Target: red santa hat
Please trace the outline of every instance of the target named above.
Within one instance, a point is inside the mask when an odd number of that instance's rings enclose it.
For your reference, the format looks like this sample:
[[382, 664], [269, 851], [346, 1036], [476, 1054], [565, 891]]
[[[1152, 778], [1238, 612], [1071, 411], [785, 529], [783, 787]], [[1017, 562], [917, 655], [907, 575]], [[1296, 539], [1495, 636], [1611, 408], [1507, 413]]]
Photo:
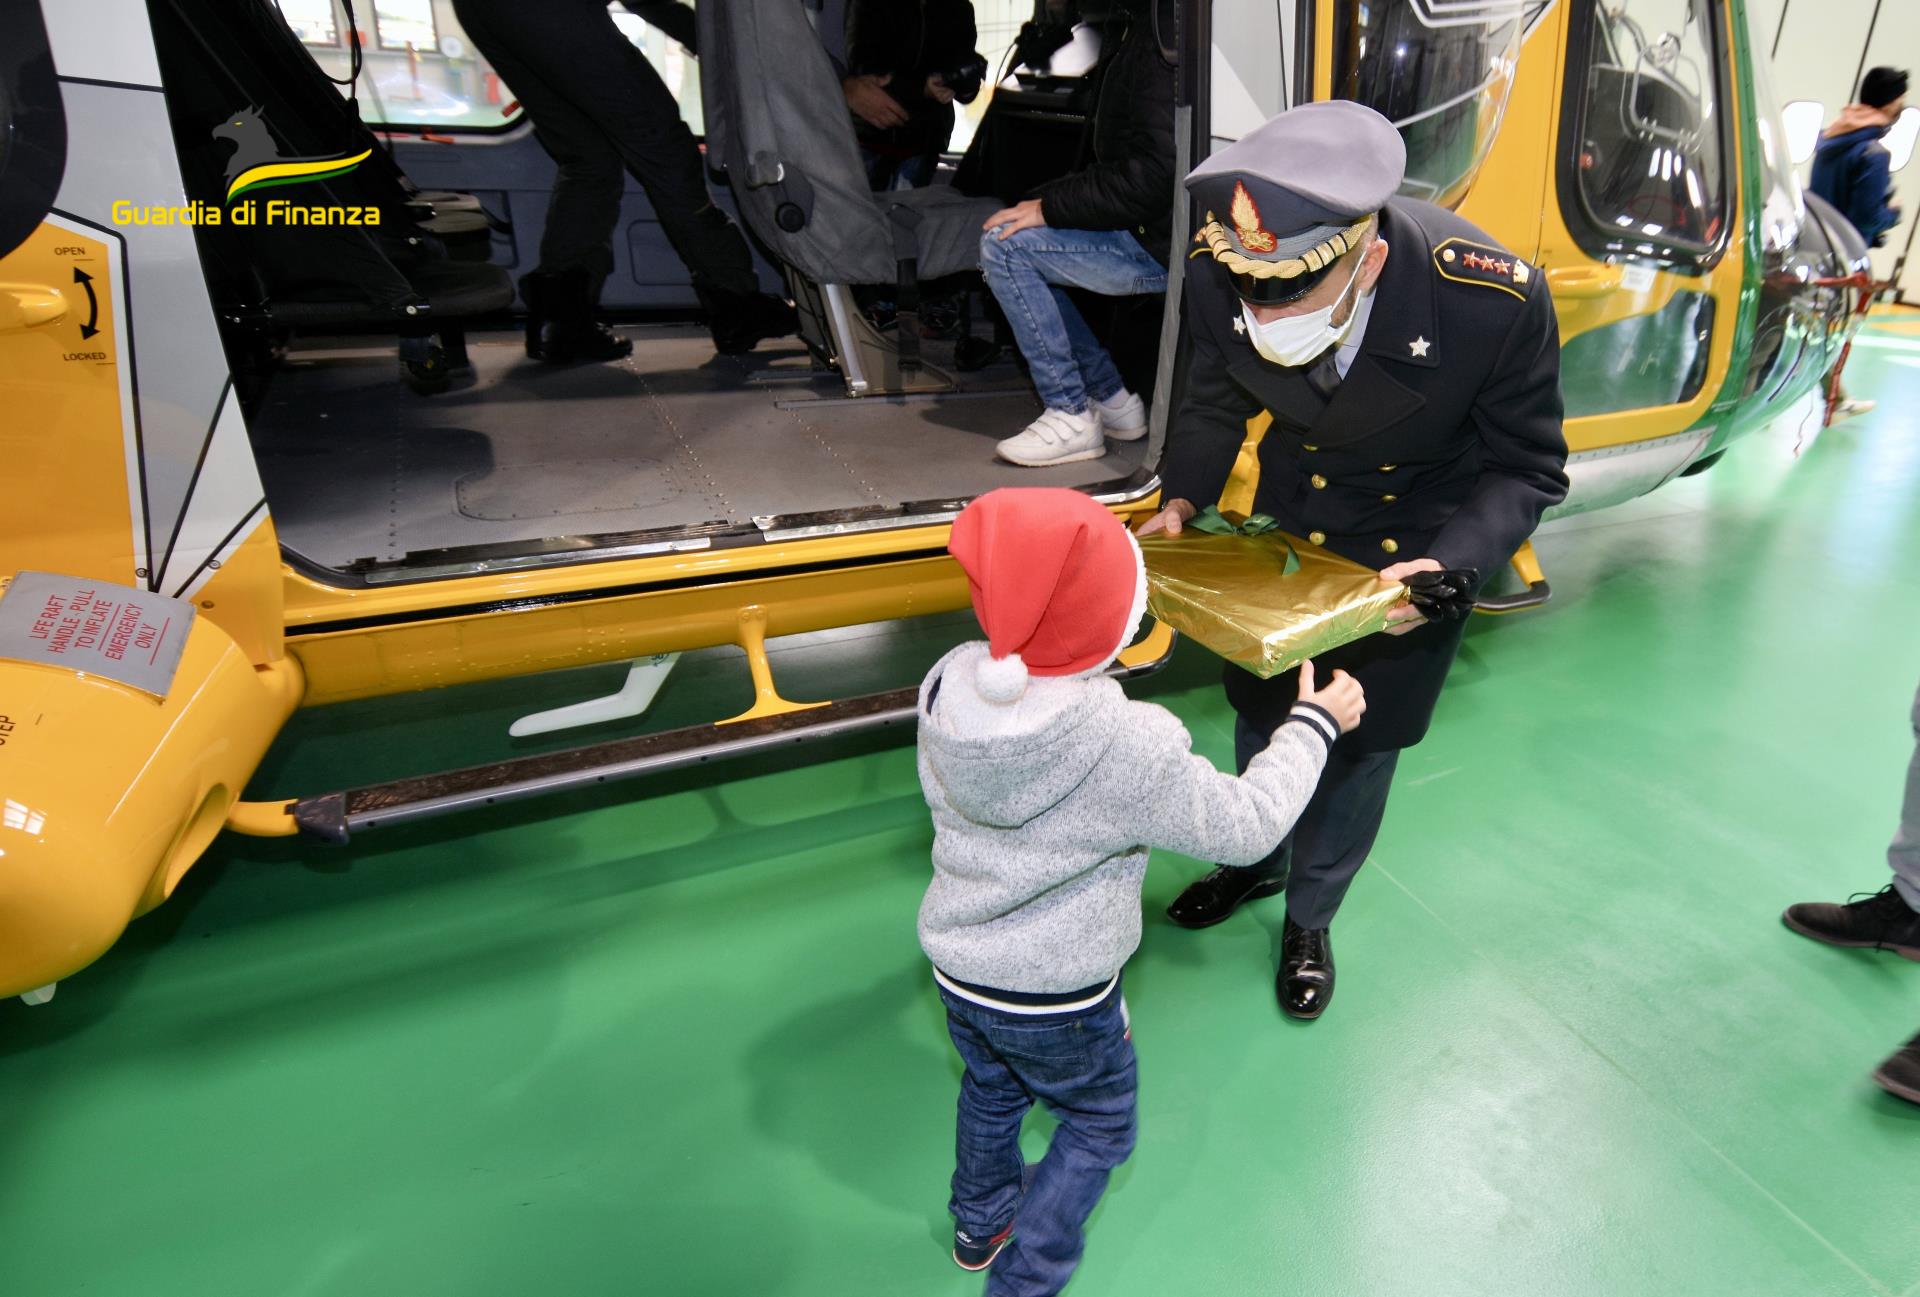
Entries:
[[993, 491], [973, 501], [955, 520], [948, 547], [968, 576], [973, 609], [988, 638], [991, 658], [975, 675], [982, 696], [993, 702], [1012, 702], [1024, 693], [1029, 676], [1060, 677], [1079, 675], [1105, 667], [1131, 639], [1145, 609], [1145, 573], [1138, 545], [1120, 519], [1082, 492], [1060, 488], [1010, 488]]

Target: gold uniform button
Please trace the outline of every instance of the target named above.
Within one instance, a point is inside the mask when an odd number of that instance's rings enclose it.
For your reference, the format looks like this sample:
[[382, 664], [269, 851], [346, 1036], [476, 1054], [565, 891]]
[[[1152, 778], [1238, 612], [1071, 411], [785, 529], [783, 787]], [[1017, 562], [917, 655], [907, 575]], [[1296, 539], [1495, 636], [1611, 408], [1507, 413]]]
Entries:
[[1379, 471], [1386, 472], [1394, 471], [1398, 466], [1395, 464], [1382, 464]]
[[1310, 478], [1311, 484], [1315, 489], [1324, 489], [1328, 484], [1328, 480], [1322, 475], [1315, 474]]
[[1387, 503], [1395, 502], [1399, 497], [1394, 494], [1386, 494], [1381, 497], [1382, 502]]
[[1308, 539], [1313, 544], [1317, 546], [1323, 546], [1328, 538], [1324, 532], [1315, 530], [1309, 533]]
[[1390, 554], [1397, 553], [1399, 547], [1397, 541], [1392, 538], [1386, 538], [1381, 543], [1381, 548], [1386, 552]]
[[1308, 452], [1316, 452], [1319, 448], [1314, 445], [1309, 445], [1303, 444], [1302, 449]]

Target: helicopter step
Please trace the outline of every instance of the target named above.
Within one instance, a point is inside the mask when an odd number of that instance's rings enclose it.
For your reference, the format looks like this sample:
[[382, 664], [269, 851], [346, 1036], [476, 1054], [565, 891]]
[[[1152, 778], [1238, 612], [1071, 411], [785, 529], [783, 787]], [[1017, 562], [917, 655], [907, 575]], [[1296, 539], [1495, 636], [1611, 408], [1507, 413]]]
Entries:
[[[345, 844], [354, 833], [444, 814], [756, 754], [810, 740], [914, 723], [919, 688], [915, 686], [852, 698], [818, 706], [749, 716], [726, 723], [698, 725], [319, 795], [288, 803], [284, 809], [300, 833]], [[1152, 674], [1170, 660], [1176, 636], [1163, 625], [1150, 634], [1109, 671], [1119, 680]]]
[[1541, 606], [1551, 598], [1551, 591], [1530, 539], [1521, 546], [1510, 561], [1511, 569], [1528, 588], [1515, 594], [1497, 596], [1483, 595], [1476, 601], [1475, 611], [1488, 614], [1506, 614]]

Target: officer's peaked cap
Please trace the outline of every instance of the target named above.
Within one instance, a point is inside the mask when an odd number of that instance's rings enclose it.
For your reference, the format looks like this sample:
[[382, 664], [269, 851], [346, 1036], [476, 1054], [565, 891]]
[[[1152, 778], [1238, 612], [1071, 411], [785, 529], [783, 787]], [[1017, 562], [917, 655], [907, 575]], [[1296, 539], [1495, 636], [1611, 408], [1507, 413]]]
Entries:
[[1185, 183], [1204, 215], [1194, 256], [1207, 253], [1224, 264], [1242, 290], [1262, 301], [1283, 302], [1305, 295], [1335, 261], [1359, 244], [1369, 221], [1398, 189], [1405, 174], [1406, 150], [1398, 131], [1384, 116], [1358, 103], [1340, 100], [1305, 104], [1278, 115], [1211, 156], [1187, 176]]

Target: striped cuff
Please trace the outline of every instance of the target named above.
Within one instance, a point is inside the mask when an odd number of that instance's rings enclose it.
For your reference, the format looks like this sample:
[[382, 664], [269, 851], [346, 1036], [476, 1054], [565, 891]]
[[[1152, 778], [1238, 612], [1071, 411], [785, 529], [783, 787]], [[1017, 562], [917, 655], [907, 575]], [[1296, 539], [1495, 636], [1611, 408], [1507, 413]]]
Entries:
[[1297, 702], [1292, 709], [1287, 722], [1302, 722], [1324, 741], [1330, 752], [1334, 743], [1340, 736], [1339, 724], [1330, 712], [1316, 704], [1308, 702]]
[[958, 998], [1005, 1013], [1024, 1016], [1050, 1015], [1084, 1011], [1103, 1003], [1119, 984], [1120, 974], [1116, 974], [1106, 982], [1073, 991], [1053, 993], [1029, 993], [1011, 992], [964, 982], [951, 977], [935, 966], [932, 973], [938, 985]]

